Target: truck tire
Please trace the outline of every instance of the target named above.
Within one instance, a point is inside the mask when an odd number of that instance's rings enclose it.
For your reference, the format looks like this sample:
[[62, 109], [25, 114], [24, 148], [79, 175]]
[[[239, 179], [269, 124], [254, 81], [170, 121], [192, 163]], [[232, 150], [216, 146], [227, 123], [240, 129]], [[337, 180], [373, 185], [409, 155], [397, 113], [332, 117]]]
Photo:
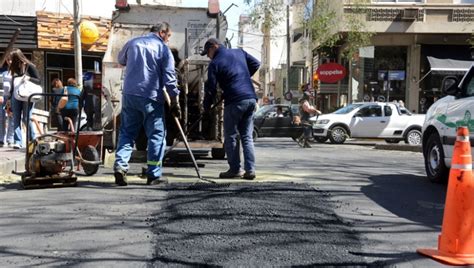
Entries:
[[348, 136], [348, 132], [345, 127], [341, 126], [342, 125], [338, 125], [331, 128], [330, 131], [329, 140], [330, 138], [331, 143], [336, 144], [343, 144], [347, 138]]
[[224, 148], [212, 148], [211, 151], [211, 155], [213, 159], [217, 159], [221, 160], [225, 159], [225, 152]]
[[405, 138], [405, 142], [406, 144], [415, 145], [421, 145], [422, 138], [422, 134], [420, 129], [414, 128], [410, 130], [409, 130], [406, 135]]
[[426, 146], [424, 153], [424, 161], [426, 173], [428, 178], [431, 182], [438, 183], [443, 183], [447, 181], [449, 170], [446, 166], [444, 160], [444, 153], [440, 138], [438, 134], [435, 132], [430, 134], [427, 141]]

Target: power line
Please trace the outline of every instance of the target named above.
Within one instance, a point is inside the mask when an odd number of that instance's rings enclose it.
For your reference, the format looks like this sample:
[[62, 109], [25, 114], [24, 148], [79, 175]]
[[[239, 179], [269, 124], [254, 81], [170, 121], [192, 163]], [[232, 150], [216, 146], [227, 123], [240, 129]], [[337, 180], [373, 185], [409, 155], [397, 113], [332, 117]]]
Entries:
[[62, 1], [63, 0], [59, 0], [60, 4], [61, 5], [62, 5], [67, 12], [73, 17], [74, 17], [73, 13], [71, 12], [70, 11], [67, 7]]
[[286, 37], [286, 33], [285, 35], [268, 35], [260, 34], [249, 32], [245, 32], [230, 28], [227, 28], [227, 30], [228, 30], [240, 33], [240, 32], [244, 34], [257, 36], [262, 37], [269, 36], [267, 37], [273, 38], [277, 38]]

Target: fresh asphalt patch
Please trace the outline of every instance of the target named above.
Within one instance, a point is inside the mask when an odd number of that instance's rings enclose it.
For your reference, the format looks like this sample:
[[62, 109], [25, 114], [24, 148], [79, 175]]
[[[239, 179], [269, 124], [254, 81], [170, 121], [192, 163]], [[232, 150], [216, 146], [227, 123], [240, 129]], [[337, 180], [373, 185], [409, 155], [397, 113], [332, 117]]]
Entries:
[[304, 184], [282, 183], [245, 183], [241, 184], [232, 184], [227, 188], [216, 188], [192, 190], [182, 184], [176, 185], [172, 184], [163, 189], [168, 193], [163, 209], [154, 217], [154, 231], [156, 235], [156, 250], [153, 260], [153, 266], [159, 267], [165, 265], [171, 266], [178, 265], [245, 266], [265, 267], [270, 266], [365, 266], [369, 265], [363, 256], [350, 253], [360, 251], [361, 243], [354, 232], [340, 219], [334, 213], [335, 202], [329, 200], [329, 195]]

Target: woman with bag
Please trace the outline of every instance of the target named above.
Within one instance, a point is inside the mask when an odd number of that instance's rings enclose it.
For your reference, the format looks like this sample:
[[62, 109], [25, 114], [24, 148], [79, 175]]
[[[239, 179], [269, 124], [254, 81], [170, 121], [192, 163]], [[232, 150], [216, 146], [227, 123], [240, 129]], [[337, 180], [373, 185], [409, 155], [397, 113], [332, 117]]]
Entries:
[[31, 118], [34, 105], [33, 101], [28, 105], [27, 101], [18, 100], [14, 95], [15, 94], [14, 90], [15, 80], [24, 79], [38, 85], [41, 83], [38, 71], [34, 64], [26, 58], [20, 49], [14, 49], [9, 53], [9, 58], [11, 61], [9, 68], [9, 72], [12, 77], [12, 82], [10, 98], [11, 108], [13, 113], [14, 131], [14, 149], [18, 149], [22, 147], [23, 142], [22, 137], [21, 121], [29, 125], [29, 140], [33, 140], [35, 137], [34, 125], [31, 120], [26, 122], [28, 115]]
[[[58, 103], [58, 109], [60, 112], [63, 122], [61, 130], [66, 131], [70, 130], [69, 127], [69, 121], [65, 119], [67, 117], [71, 119], [75, 130], [79, 129], [76, 123], [78, 114], [79, 106], [79, 98], [74, 96], [67, 96], [67, 102], [63, 104], [61, 99]], [[81, 90], [77, 86], [77, 81], [73, 78], [69, 78], [67, 81], [67, 85], [63, 90], [62, 94], [67, 94], [72, 95], [81, 96]]]

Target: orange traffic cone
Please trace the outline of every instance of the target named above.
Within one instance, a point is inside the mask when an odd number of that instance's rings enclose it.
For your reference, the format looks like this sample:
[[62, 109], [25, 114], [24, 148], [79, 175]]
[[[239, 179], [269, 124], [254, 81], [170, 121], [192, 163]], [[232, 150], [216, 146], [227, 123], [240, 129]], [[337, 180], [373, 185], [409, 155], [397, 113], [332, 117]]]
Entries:
[[469, 130], [465, 127], [460, 127], [457, 132], [457, 137], [454, 148], [451, 168], [450, 172], [441, 234], [438, 241], [438, 249], [418, 249], [417, 252], [432, 258], [438, 261], [453, 265], [465, 265], [474, 264], [474, 180], [472, 174], [472, 159], [469, 138]]

